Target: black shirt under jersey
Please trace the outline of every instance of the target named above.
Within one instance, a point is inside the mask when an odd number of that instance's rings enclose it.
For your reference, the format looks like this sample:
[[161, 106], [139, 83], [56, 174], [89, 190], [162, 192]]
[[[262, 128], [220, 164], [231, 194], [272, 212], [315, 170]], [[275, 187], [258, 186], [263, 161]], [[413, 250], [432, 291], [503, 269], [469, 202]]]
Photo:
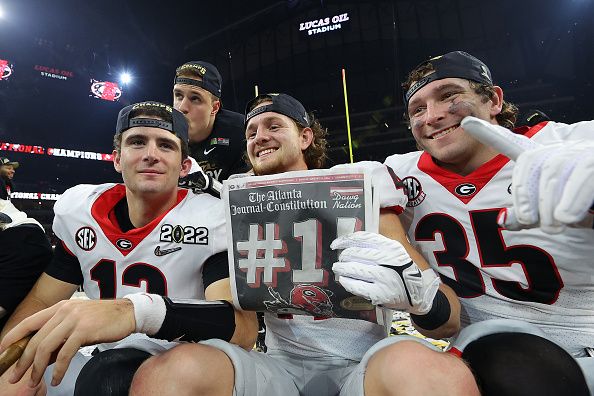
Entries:
[[207, 139], [199, 143], [190, 143], [190, 156], [194, 158], [205, 172], [221, 182], [233, 174], [244, 173], [249, 169], [244, 159], [245, 143], [244, 115], [224, 109], [220, 109], [216, 116], [212, 132]]
[[[45, 273], [55, 278], [65, 282], [77, 285], [82, 285], [84, 279], [78, 258], [67, 250], [61, 240], [55, 247], [53, 259], [46, 269]], [[203, 282], [205, 290], [211, 284], [221, 279], [229, 278], [227, 252], [223, 251], [207, 258], [203, 266]], [[129, 216], [127, 201], [124, 197], [114, 206], [114, 214], [120, 229], [124, 232], [134, 229]]]

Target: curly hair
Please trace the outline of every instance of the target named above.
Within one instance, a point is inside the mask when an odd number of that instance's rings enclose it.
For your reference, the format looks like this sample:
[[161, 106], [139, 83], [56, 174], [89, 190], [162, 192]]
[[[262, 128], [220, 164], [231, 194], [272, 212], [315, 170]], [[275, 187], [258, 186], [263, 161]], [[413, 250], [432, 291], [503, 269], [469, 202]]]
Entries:
[[[322, 127], [319, 121], [315, 117], [313, 113], [309, 112], [308, 115], [310, 120], [312, 120], [309, 128], [311, 128], [313, 132], [313, 138], [311, 143], [303, 152], [305, 162], [309, 169], [318, 169], [323, 168], [328, 157], [327, 154], [327, 129]], [[270, 98], [263, 97], [263, 98], [256, 100], [252, 105], [248, 112], [259, 105], [266, 102], [270, 102]], [[291, 120], [300, 131], [309, 126], [297, 122], [290, 118]], [[251, 164], [245, 154], [246, 161], [250, 167]]]
[[[502, 110], [496, 117], [498, 124], [509, 129], [513, 129], [518, 115], [519, 111], [516, 105], [503, 99]], [[401, 86], [406, 93], [412, 84], [435, 70], [433, 66], [429, 61], [421, 65], [409, 73], [406, 81]], [[469, 79], [470, 86], [476, 94], [482, 96], [484, 104], [495, 96], [495, 91], [492, 85], [470, 81]], [[404, 111], [404, 118], [408, 123], [410, 120], [407, 111]]]

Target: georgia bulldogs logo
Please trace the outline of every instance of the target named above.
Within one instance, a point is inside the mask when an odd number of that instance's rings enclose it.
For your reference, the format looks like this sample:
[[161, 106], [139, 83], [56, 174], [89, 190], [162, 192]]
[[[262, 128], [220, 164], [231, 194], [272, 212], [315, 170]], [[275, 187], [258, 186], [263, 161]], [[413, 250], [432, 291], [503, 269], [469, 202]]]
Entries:
[[472, 195], [477, 191], [477, 187], [474, 184], [470, 183], [465, 183], [458, 185], [453, 191], [459, 196], [463, 197], [467, 197]]
[[116, 83], [105, 81], [101, 81], [91, 80], [91, 86], [90, 90], [93, 97], [106, 100], [115, 101], [119, 99], [122, 95], [122, 91]]
[[426, 197], [426, 195], [422, 188], [421, 184], [417, 178], [409, 176], [401, 180], [404, 185], [408, 197], [408, 201], [406, 206], [411, 207], [415, 207], [419, 205], [423, 202]]
[[119, 238], [115, 243], [118, 248], [122, 250], [129, 250], [131, 249], [133, 245], [131, 241], [128, 240], [123, 238]]
[[95, 247], [97, 240], [96, 234], [94, 230], [90, 227], [83, 227], [76, 231], [75, 236], [75, 240], [78, 246], [82, 249], [86, 251], [90, 251]]
[[291, 314], [306, 314], [313, 315], [319, 319], [333, 317], [334, 315], [333, 308], [333, 304], [329, 297], [334, 293], [329, 290], [310, 284], [300, 284], [294, 286], [290, 292], [288, 300], [282, 297], [279, 292], [270, 287], [268, 288], [269, 294], [273, 297], [273, 301], [263, 301], [269, 311], [280, 315]]
[[12, 65], [8, 63], [8, 61], [0, 59], [0, 80], [8, 79], [8, 78], [12, 73], [12, 69], [13, 69]]

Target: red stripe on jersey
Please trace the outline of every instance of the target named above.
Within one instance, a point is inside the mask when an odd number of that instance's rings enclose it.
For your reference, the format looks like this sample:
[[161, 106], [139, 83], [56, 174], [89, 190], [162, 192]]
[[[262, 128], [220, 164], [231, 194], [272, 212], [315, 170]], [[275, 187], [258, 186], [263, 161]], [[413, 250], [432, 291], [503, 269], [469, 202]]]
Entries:
[[462, 351], [459, 350], [455, 348], [452, 348], [446, 351], [446, 352], [461, 358], [462, 356]]
[[[422, 171], [430, 176], [445, 188], [453, 195], [465, 204], [468, 204], [478, 193], [500, 170], [505, 165], [509, 162], [508, 158], [500, 154], [484, 164], [468, 175], [464, 176], [449, 171], [436, 164], [431, 156], [425, 151], [421, 156], [418, 163], [418, 168]], [[513, 131], [530, 138], [532, 137], [546, 126], [549, 121], [544, 121], [532, 127], [519, 127]], [[471, 185], [475, 187], [474, 192], [462, 196], [456, 189], [465, 185]]]
[[[431, 156], [425, 151], [420, 157], [418, 164], [419, 169], [430, 176], [465, 204], [469, 203], [486, 184], [492, 179], [494, 175], [500, 171], [503, 166], [509, 162], [508, 158], [500, 154], [496, 156], [489, 161], [479, 167], [471, 173], [465, 176], [460, 175], [445, 169], [436, 164]], [[465, 184], [470, 184], [475, 187], [475, 191], [471, 194], [464, 196], [456, 192], [457, 188]]]
[[513, 129], [513, 132], [523, 135], [530, 138], [533, 137], [533, 136], [547, 125], [549, 121], [544, 121], [540, 123], [539, 123], [532, 127], [525, 126]]
[[[120, 229], [118, 224], [112, 220], [110, 214], [118, 202], [126, 196], [126, 190], [124, 184], [118, 184], [101, 194], [92, 205], [91, 212], [92, 217], [96, 220], [104, 234], [117, 249], [125, 256], [131, 252], [147, 235], [153, 231], [167, 213], [181, 202], [187, 195], [188, 189], [178, 189], [176, 202], [173, 206], [149, 223], [143, 227], [137, 228], [124, 232]], [[124, 249], [115, 242], [122, 239], [127, 240], [132, 243], [129, 248]]]

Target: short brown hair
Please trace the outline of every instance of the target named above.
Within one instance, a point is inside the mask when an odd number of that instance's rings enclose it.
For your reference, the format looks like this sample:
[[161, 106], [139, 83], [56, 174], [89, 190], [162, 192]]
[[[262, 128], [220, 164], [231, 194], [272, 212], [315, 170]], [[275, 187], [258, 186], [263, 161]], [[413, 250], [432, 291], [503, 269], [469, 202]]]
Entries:
[[[165, 122], [173, 123], [172, 115], [163, 108], [155, 107], [141, 107], [130, 112], [130, 119], [142, 116], [156, 117]], [[119, 132], [114, 135], [113, 140], [113, 147], [119, 154], [121, 151], [122, 136], [123, 132]], [[179, 139], [181, 147], [182, 161], [188, 157], [189, 153], [188, 143], [183, 139]]]
[[[327, 129], [323, 128], [318, 120], [313, 113], [309, 112], [308, 116], [311, 121], [309, 128], [311, 128], [313, 132], [313, 138], [311, 143], [303, 152], [304, 160], [309, 169], [318, 169], [323, 168], [328, 157], [327, 154], [327, 142], [326, 138], [327, 134]], [[259, 105], [266, 102], [270, 102], [270, 98], [264, 97], [257, 100], [250, 106], [251, 110], [255, 108]], [[291, 118], [289, 118], [296, 126], [300, 131], [309, 126], [297, 122]], [[249, 159], [245, 154], [246, 161], [250, 167], [251, 165]]]
[[[503, 100], [502, 109], [500, 113], [496, 117], [498, 124], [509, 129], [513, 129], [519, 112], [517, 106], [510, 102]], [[410, 87], [417, 81], [429, 74], [435, 70], [431, 62], [426, 62], [409, 73], [406, 81], [401, 86], [406, 93]], [[492, 85], [472, 81], [468, 80], [475, 93], [483, 97], [483, 102], [486, 102], [494, 97], [495, 91]], [[410, 120], [407, 112], [405, 109], [404, 116], [405, 119], [408, 123]]]

